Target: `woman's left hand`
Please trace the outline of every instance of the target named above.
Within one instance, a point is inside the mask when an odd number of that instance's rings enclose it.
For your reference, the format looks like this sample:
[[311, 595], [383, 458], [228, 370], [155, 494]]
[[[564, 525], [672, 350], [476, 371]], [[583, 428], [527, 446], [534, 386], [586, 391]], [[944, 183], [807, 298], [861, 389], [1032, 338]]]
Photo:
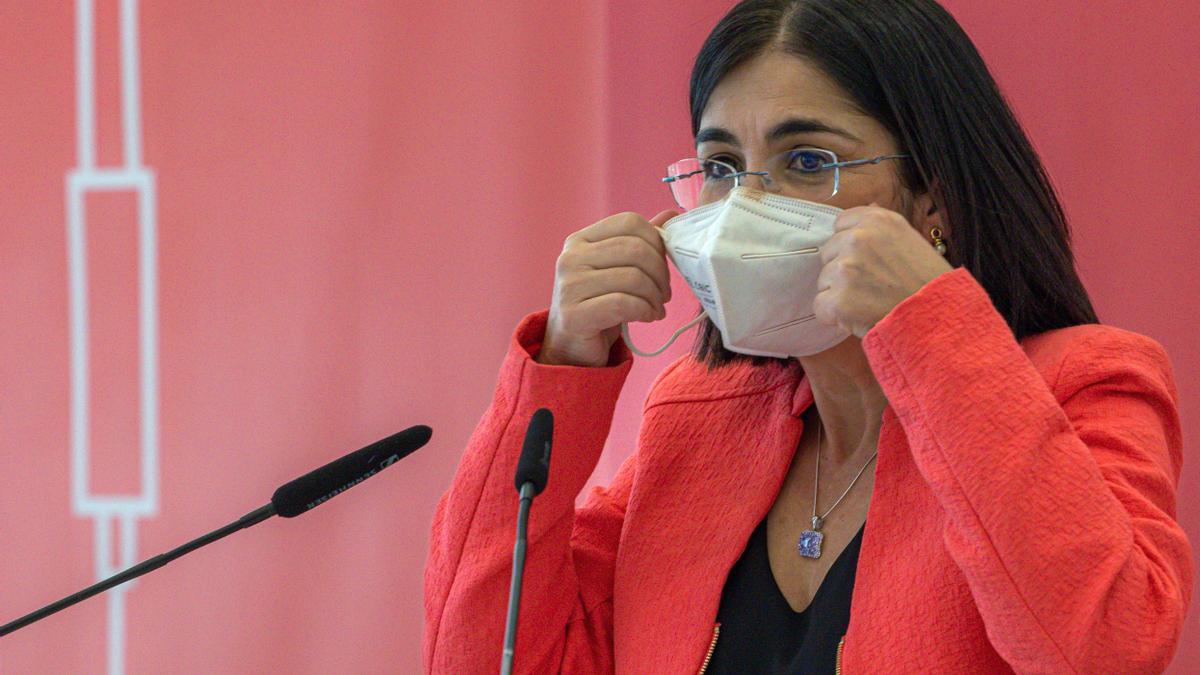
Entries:
[[835, 235], [820, 249], [823, 268], [818, 278], [818, 293], [812, 306], [818, 321], [831, 325], [838, 325], [860, 338], [902, 301], [915, 293], [928, 282], [953, 268], [901, 214], [874, 205], [846, 209], [835, 221]]

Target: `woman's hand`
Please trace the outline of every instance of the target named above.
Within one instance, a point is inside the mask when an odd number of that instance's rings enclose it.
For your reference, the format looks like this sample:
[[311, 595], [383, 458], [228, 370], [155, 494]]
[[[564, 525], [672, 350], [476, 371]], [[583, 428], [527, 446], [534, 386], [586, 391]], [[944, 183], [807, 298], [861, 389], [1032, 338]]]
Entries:
[[635, 321], [655, 321], [666, 317], [664, 303], [670, 299], [670, 280], [663, 242], [656, 228], [678, 214], [674, 211], [663, 211], [648, 221], [634, 212], [613, 215], [569, 236], [557, 261], [555, 281], [544, 343], [536, 359], [540, 363], [550, 365], [607, 366], [612, 343], [620, 337], [620, 324]]
[[824, 266], [818, 278], [818, 293], [812, 305], [818, 321], [831, 325], [838, 325], [860, 338], [902, 301], [915, 293], [928, 282], [953, 268], [902, 215], [886, 209], [873, 205], [848, 209], [840, 214], [835, 222], [835, 234], [820, 250]]

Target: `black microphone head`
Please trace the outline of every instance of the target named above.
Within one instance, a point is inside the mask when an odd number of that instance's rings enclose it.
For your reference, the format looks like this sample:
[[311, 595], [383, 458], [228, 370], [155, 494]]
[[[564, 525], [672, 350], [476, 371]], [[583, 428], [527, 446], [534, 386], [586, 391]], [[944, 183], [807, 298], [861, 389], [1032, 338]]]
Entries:
[[427, 425], [414, 426], [346, 455], [283, 485], [274, 492], [271, 501], [277, 514], [284, 517], [294, 517], [309, 510], [359, 483], [425, 445], [431, 437], [432, 430]]
[[547, 483], [553, 431], [553, 416], [547, 408], [540, 408], [533, 415], [527, 430], [514, 481], [519, 492], [525, 483], [533, 483], [534, 495], [541, 494]]

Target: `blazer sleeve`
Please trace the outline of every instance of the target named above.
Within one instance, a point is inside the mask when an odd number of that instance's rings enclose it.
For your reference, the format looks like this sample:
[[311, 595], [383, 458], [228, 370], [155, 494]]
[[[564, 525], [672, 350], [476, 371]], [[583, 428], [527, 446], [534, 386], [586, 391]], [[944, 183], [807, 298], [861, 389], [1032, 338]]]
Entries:
[[863, 338], [864, 351], [908, 438], [915, 463], [944, 509], [943, 542], [966, 578], [994, 648], [1019, 673], [1157, 673], [1165, 669], [1177, 647], [1190, 594], [1193, 566], [1188, 539], [1174, 518], [1182, 449], [1177, 396], [1170, 363], [1160, 345], [1149, 338], [1101, 325], [1066, 329], [1057, 377], [1048, 382], [1016, 340], [984, 290], [964, 268], [941, 275], [896, 307]]
[[425, 575], [425, 617], [423, 655], [426, 673], [495, 673], [500, 664], [511, 573], [518, 501], [514, 475], [529, 420], [536, 409], [546, 406], [555, 414], [550, 481], [531, 507], [514, 671], [525, 673], [612, 671], [612, 595], [615, 555], [635, 460], [628, 460], [608, 489], [595, 489], [577, 511], [576, 498], [596, 465], [607, 436], [616, 401], [632, 361], [622, 342], [615, 345], [609, 367], [591, 368], [540, 365], [534, 360], [544, 335], [547, 312], [527, 316], [517, 329], [501, 369], [493, 400], [472, 435], [450, 487], [436, 507]]

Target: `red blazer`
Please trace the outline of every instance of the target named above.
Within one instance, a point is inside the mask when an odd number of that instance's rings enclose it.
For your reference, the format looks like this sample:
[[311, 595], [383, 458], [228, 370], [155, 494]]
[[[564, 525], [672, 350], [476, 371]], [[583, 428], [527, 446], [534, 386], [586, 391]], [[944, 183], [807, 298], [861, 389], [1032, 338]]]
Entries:
[[[863, 339], [863, 348], [890, 404], [883, 413], [874, 486], [861, 546], [849, 625], [839, 663], [847, 673], [1146, 673], [1164, 670], [1178, 644], [1194, 572], [1188, 540], [1175, 519], [1176, 487], [1181, 464], [1181, 434], [1171, 365], [1159, 344], [1143, 336], [1098, 324], [1055, 330], [1018, 342], [983, 290], [965, 269], [935, 279], [891, 311]], [[801, 414], [812, 402], [812, 392], [797, 363], [759, 367], [740, 364], [709, 372], [692, 358], [679, 359], [658, 377], [646, 401], [638, 445], [607, 489], [594, 489], [580, 508], [575, 501], [600, 456], [631, 357], [618, 342], [613, 368], [542, 366], [533, 360], [545, 331], [545, 312], [522, 321], [503, 364], [493, 402], [472, 436], [453, 483], [436, 510], [426, 574], [424, 661], [430, 673], [494, 673], [500, 664], [517, 504], [513, 477], [527, 422], [539, 406], [553, 410], [556, 424], [551, 479], [532, 507], [515, 665], [521, 673], [698, 673], [718, 638], [714, 623], [726, 575], [777, 496], [802, 432]]]

